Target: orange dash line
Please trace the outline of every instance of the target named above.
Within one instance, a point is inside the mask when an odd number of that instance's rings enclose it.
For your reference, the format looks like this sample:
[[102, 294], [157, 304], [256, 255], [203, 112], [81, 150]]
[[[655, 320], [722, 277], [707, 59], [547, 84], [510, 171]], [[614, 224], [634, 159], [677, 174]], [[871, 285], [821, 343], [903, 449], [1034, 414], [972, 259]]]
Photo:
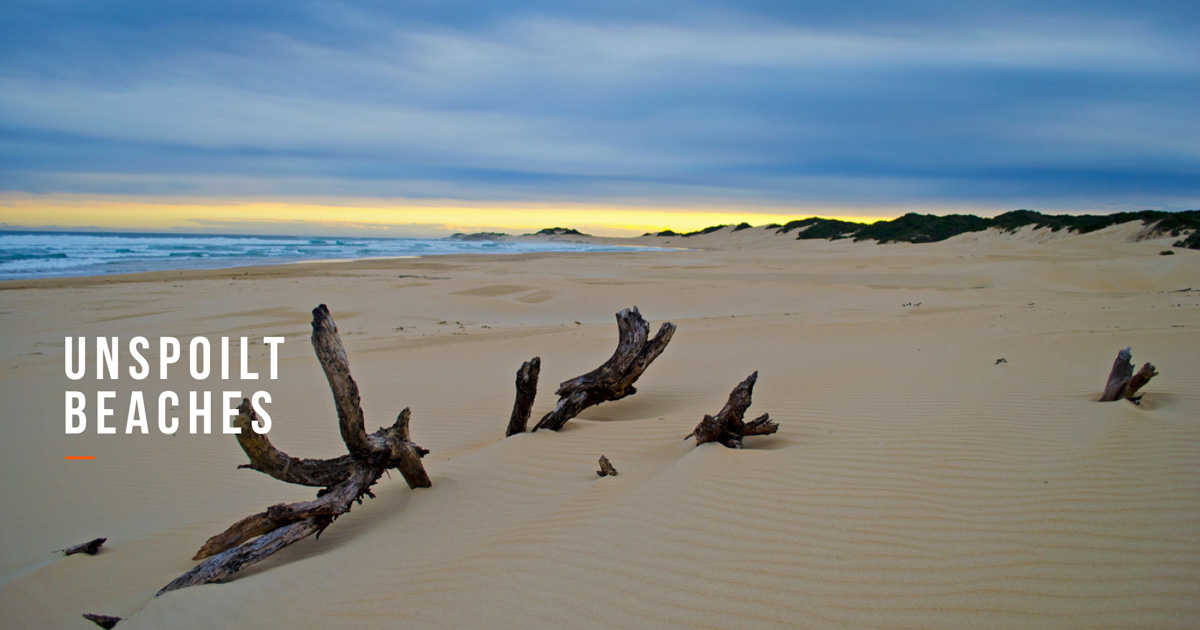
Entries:
[[69, 455], [64, 457], [67, 460], [92, 460], [96, 459], [95, 456], [71, 456]]

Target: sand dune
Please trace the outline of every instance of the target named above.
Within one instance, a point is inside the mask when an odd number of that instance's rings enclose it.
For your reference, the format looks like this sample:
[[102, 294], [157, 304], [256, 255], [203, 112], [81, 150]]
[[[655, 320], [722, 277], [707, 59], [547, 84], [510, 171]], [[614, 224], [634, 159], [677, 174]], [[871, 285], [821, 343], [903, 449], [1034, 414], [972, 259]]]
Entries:
[[[1158, 256], [1171, 239], [1139, 241], [1133, 226], [1117, 226], [1090, 235], [977, 233], [925, 245], [803, 241], [754, 229], [683, 239], [634, 239], [695, 249], [666, 252], [457, 257], [353, 262], [0, 285], [3, 422], [0, 532], [0, 619], [10, 628], [88, 628], [83, 611], [123, 616], [123, 628], [263, 628], [464, 627], [1195, 628], [1200, 621], [1200, 251]], [[115, 382], [118, 402], [132, 390], [269, 389], [275, 445], [299, 457], [329, 457], [343, 453], [328, 391], [308, 343], [308, 310], [327, 303], [340, 327], [371, 430], [411, 406], [413, 439], [426, 448], [433, 489], [410, 491], [397, 475], [316, 540], [305, 540], [231, 580], [152, 598], [157, 589], [192, 566], [189, 558], [208, 536], [265, 505], [311, 498], [311, 492], [235, 467], [245, 459], [230, 435], [63, 435], [63, 391], [107, 389], [109, 381], [73, 383], [63, 375], [63, 336], [285, 336], [278, 382], [193, 382], [183, 371], [169, 381]], [[504, 437], [516, 368], [535, 354], [544, 362], [535, 417], [551, 409], [555, 384], [595, 367], [613, 351], [616, 310], [636, 304], [652, 325], [671, 320], [680, 327], [669, 348], [639, 381], [637, 396], [591, 408], [559, 431]], [[768, 413], [782, 425], [776, 436], [747, 438], [745, 451], [682, 441], [704, 414], [718, 411], [732, 387], [754, 370], [761, 371], [751, 414]], [[1141, 405], [1096, 402], [1115, 353], [1125, 347], [1159, 367]], [[61, 557], [55, 550], [99, 535], [110, 539], [100, 555]], [[603, 453], [621, 476], [599, 479], [594, 472]], [[96, 455], [95, 461], [64, 462], [67, 454]]]

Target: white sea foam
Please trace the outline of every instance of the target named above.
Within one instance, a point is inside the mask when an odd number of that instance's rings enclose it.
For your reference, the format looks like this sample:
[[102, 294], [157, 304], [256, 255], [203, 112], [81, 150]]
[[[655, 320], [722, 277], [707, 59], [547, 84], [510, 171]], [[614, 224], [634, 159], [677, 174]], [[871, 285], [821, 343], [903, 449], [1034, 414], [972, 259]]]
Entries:
[[24, 232], [0, 232], [0, 279], [23, 279], [45, 277], [83, 276], [166, 270], [223, 268], [303, 261], [482, 253], [518, 253], [552, 251], [614, 251], [622, 247], [555, 242], [471, 241], [432, 239], [402, 239], [179, 235]]

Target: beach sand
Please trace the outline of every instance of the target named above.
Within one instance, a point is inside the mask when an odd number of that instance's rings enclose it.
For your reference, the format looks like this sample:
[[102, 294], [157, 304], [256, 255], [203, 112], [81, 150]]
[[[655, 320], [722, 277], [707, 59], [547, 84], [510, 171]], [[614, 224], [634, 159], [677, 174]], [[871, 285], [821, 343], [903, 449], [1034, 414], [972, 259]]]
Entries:
[[[82, 612], [127, 617], [117, 628], [764, 628], [1197, 628], [1200, 616], [1200, 251], [1158, 255], [1175, 239], [1137, 240], [1139, 227], [1125, 224], [1087, 235], [1035, 231], [979, 233], [923, 245], [806, 241], [760, 229], [633, 241], [695, 250], [426, 258], [0, 283], [0, 396], [3, 412], [0, 458], [0, 627], [89, 629]], [[313, 491], [235, 467], [246, 459], [231, 435], [159, 434], [122, 435], [130, 392], [270, 391], [271, 441], [297, 458], [343, 455], [329, 390], [308, 341], [311, 308], [324, 302], [337, 320], [371, 431], [410, 406], [412, 440], [425, 447], [433, 488], [412, 491], [395, 474], [316, 539], [306, 539], [229, 580], [154, 597], [156, 590], [193, 566], [192, 555], [208, 537], [269, 504], [312, 499]], [[69, 381], [64, 374], [64, 337], [282, 337], [278, 380], [196, 382], [178, 365], [167, 380]], [[679, 330], [629, 398], [588, 409], [559, 431], [504, 437], [520, 363], [539, 355], [543, 365], [534, 421], [553, 406], [556, 384], [603, 363], [616, 345], [615, 312], [635, 304], [653, 327], [672, 320]], [[768, 412], [782, 427], [776, 435], [747, 438], [743, 451], [682, 440], [705, 414], [716, 414], [735, 385], [756, 369], [760, 374], [749, 417]], [[118, 435], [64, 434], [64, 391], [114, 389]], [[1141, 404], [1096, 402], [1114, 357], [1124, 347], [1159, 369]], [[55, 550], [100, 536], [109, 538], [100, 554], [64, 557]], [[615, 478], [595, 475], [602, 453], [621, 473]], [[259, 343], [250, 354], [260, 369], [267, 349]]]

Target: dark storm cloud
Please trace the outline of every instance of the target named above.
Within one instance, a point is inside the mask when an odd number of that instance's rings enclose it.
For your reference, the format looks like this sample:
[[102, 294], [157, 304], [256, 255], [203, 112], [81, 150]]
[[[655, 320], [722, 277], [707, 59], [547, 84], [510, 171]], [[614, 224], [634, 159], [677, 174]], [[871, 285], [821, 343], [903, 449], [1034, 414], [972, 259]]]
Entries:
[[481, 199], [744, 200], [847, 206], [898, 203], [1053, 206], [1195, 206], [1200, 195], [1200, 133], [1194, 104], [1200, 95], [1195, 3], [966, 3], [960, 2], [742, 3], [381, 2], [371, 3], [200, 2], [8, 2], [0, 15], [0, 191], [408, 196]]

